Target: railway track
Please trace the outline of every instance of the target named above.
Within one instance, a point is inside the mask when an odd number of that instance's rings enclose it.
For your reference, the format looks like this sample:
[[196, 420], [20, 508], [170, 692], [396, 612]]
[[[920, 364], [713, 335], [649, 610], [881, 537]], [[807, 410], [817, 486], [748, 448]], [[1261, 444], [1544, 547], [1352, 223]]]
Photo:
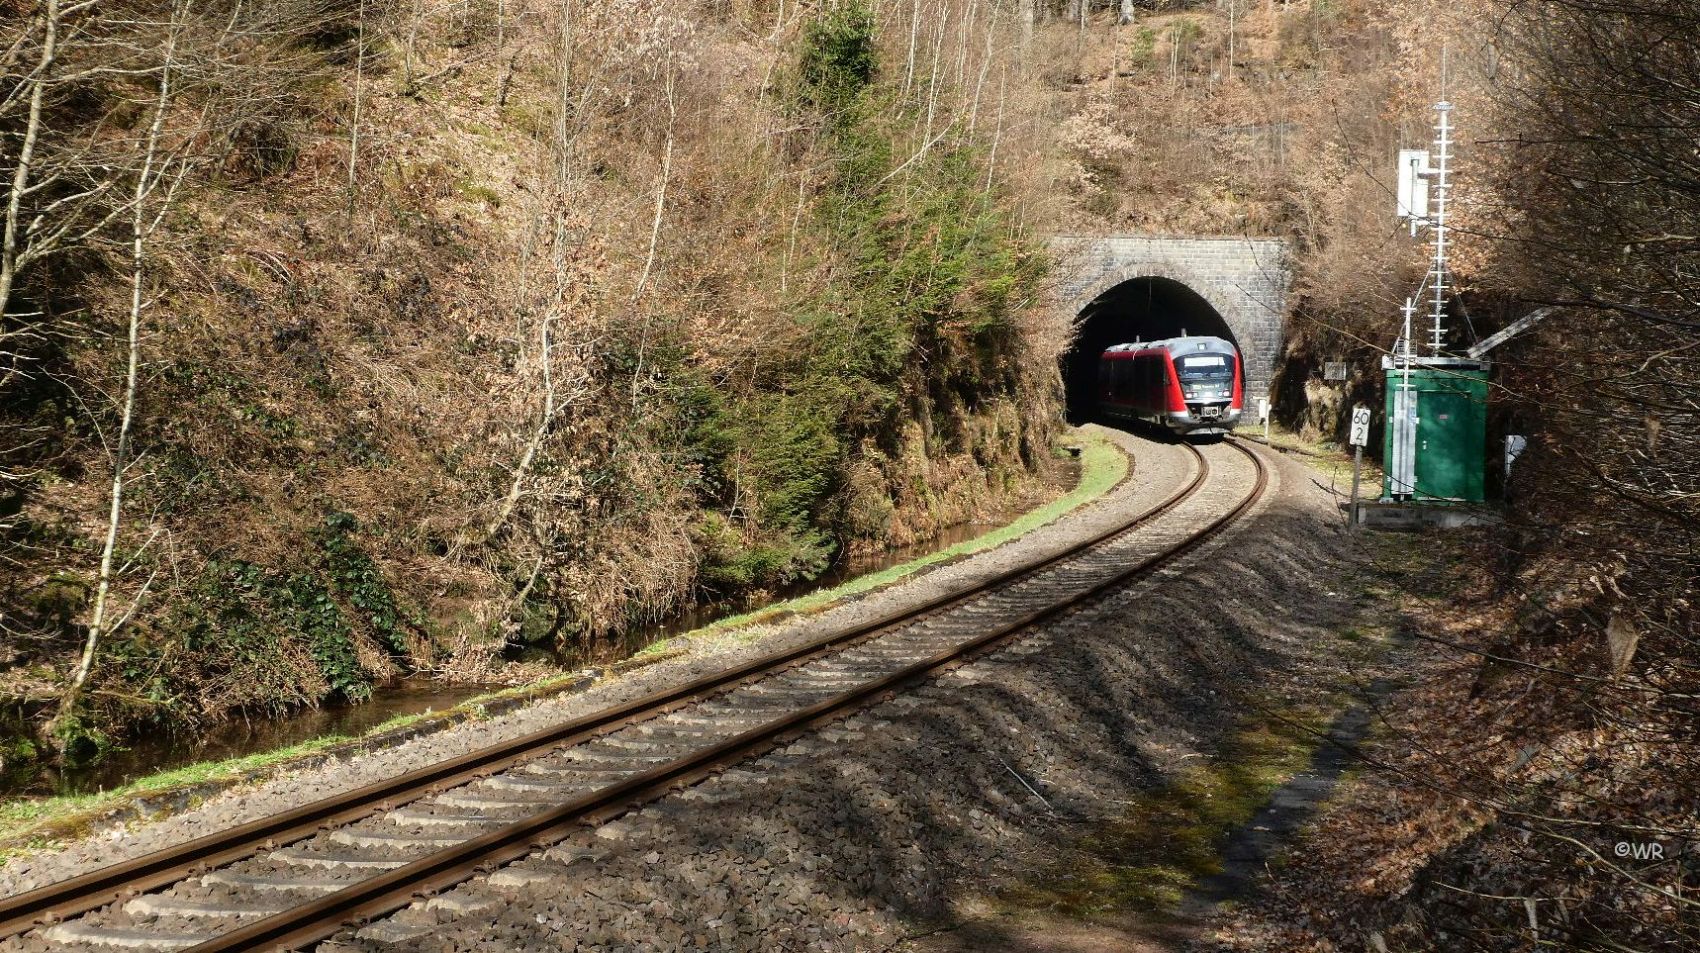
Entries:
[[1196, 448], [1183, 444], [1195, 468], [1190, 480], [1166, 499], [1122, 524], [1057, 552], [923, 604], [699, 680], [447, 761], [0, 901], [0, 950], [112, 949], [219, 951], [300, 948], [508, 863], [773, 747], [986, 651], [1099, 595], [1161, 568], [1223, 530], [1257, 503], [1267, 482], [1264, 465], [1252, 451], [1228, 442], [1214, 467]]

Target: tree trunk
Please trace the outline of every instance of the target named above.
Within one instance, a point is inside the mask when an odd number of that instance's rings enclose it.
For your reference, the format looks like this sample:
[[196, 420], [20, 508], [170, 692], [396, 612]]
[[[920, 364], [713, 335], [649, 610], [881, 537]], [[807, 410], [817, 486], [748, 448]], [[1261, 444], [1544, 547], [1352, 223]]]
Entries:
[[780, 279], [780, 289], [782, 294], [787, 293], [788, 274], [795, 252], [801, 217], [805, 206], [806, 190], [808, 179], [806, 171], [800, 171], [797, 199], [786, 250], [782, 263]]
[[[938, 90], [940, 83], [940, 71], [948, 20], [941, 19], [932, 51], [932, 61], [929, 76], [928, 102], [923, 137], [923, 142], [930, 142], [935, 121], [938, 101]], [[948, 6], [944, 8], [948, 17]]]
[[410, 9], [408, 32], [404, 48], [403, 64], [404, 68], [404, 78], [403, 89], [405, 93], [411, 95], [415, 90], [415, 82], [418, 33], [423, 15], [421, 0], [413, 0]]
[[49, 725], [49, 733], [62, 747], [66, 739], [63, 729], [77, 714], [85, 684], [92, 671], [102, 639], [120, 626], [128, 614], [110, 624], [115, 555], [122, 525], [123, 499], [130, 456], [141, 357], [141, 324], [145, 309], [146, 243], [163, 218], [163, 210], [149, 221], [150, 199], [159, 186], [170, 163], [159, 163], [159, 149], [165, 116], [170, 104], [172, 73], [181, 9], [174, 11], [156, 102], [130, 206], [130, 299], [127, 323], [127, 360], [120, 407], [120, 424], [115, 446], [111, 450], [112, 477], [106, 530], [101, 552], [95, 597], [78, 666]]
[[968, 120], [968, 131], [971, 135], [976, 130], [980, 103], [985, 83], [993, 57], [995, 30], [997, 20], [996, 9], [994, 5], [988, 14], [985, 33], [985, 39], [980, 70], [975, 85]]
[[362, 116], [363, 96], [363, 84], [366, 40], [365, 27], [365, 0], [360, 0], [357, 16], [357, 53], [351, 128], [348, 176], [348, 209], [351, 218], [356, 202], [360, 125]]
[[1233, 79], [1237, 34], [1237, 0], [1229, 0], [1228, 6], [1229, 22], [1229, 38], [1225, 79], [1229, 81]]
[[921, 5], [920, 0], [914, 0], [911, 13], [910, 30], [903, 88], [903, 95], [907, 96], [913, 86], [916, 63], [917, 42], [921, 18]]
[[1008, 69], [1006, 65], [1001, 77], [999, 90], [996, 123], [987, 159], [987, 173], [984, 192], [989, 194], [993, 184], [996, 165], [1003, 127], [1008, 75]]
[[[544, 312], [539, 329], [540, 358], [543, 387], [543, 404], [537, 425], [516, 467], [514, 478], [495, 516], [487, 528], [483, 538], [486, 543], [494, 539], [511, 517], [521, 497], [529, 470], [550, 430], [556, 414], [556, 391], [552, 368], [553, 358], [553, 322], [562, 298], [558, 288], [556, 299]], [[558, 286], [565, 266], [563, 259], [566, 236], [564, 214], [557, 209], [556, 216], [555, 253]]]
[[0, 239], [0, 316], [5, 315], [20, 265], [22, 237], [19, 233], [19, 220], [23, 198], [29, 188], [36, 147], [41, 129], [45, 91], [50, 81], [58, 50], [58, 32], [61, 14], [59, 0], [47, 0], [43, 16], [44, 34], [42, 50], [34, 71], [29, 98], [28, 115], [6, 205], [4, 231]]
[[[640, 300], [650, 278], [656, 259], [672, 165], [675, 139], [676, 109], [674, 73], [670, 67], [664, 81], [668, 112], [668, 125], [651, 231], [645, 264], [631, 299], [632, 306], [638, 309]], [[636, 409], [642, 380], [650, 332], [650, 316], [645, 310], [631, 389], [632, 407]]]

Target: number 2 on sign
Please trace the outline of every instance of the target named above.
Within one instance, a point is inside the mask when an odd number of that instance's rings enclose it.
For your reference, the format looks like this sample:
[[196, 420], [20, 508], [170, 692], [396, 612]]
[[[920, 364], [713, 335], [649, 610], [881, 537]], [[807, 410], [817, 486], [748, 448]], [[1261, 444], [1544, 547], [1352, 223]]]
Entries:
[[1371, 415], [1369, 408], [1361, 405], [1353, 409], [1349, 441], [1351, 445], [1361, 447], [1367, 445]]

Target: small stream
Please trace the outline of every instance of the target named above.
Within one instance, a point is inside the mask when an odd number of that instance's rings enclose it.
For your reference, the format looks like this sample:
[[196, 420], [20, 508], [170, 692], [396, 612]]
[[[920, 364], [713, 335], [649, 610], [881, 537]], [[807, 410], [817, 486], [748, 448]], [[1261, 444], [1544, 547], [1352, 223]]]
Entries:
[[337, 702], [298, 710], [282, 717], [236, 717], [198, 730], [155, 731], [130, 740], [91, 763], [71, 766], [29, 761], [0, 776], [0, 797], [90, 794], [121, 786], [143, 776], [203, 762], [224, 760], [284, 748], [326, 736], [359, 736], [395, 716], [445, 710], [468, 699], [504, 686], [485, 684], [450, 684], [426, 677], [396, 679], [373, 686], [371, 698], [359, 704]]
[[[358, 736], [394, 717], [449, 709], [469, 699], [506, 686], [483, 683], [447, 683], [427, 677], [411, 677], [375, 685], [369, 700], [356, 704], [334, 702], [279, 717], [236, 718], [194, 731], [161, 731], [135, 738], [91, 764], [68, 767], [30, 761], [0, 775], [0, 797], [87, 794], [118, 787], [141, 777], [202, 762], [217, 761], [280, 749], [326, 736]], [[769, 594], [762, 602], [699, 606], [650, 626], [640, 627], [587, 650], [538, 645], [511, 645], [503, 656], [512, 662], [541, 663], [567, 671], [615, 661], [654, 643], [695, 630], [726, 617], [843, 584], [851, 579], [917, 559], [972, 539], [1016, 518], [1020, 511], [1000, 514], [990, 521], [957, 524], [925, 542], [836, 563], [818, 577]], [[1078, 463], [1058, 467], [1051, 493], [1065, 492], [1078, 481]]]

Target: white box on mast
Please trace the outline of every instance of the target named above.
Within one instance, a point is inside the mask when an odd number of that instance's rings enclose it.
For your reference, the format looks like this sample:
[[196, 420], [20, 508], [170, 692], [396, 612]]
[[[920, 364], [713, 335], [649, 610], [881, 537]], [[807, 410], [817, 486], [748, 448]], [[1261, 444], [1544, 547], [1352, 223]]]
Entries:
[[1410, 221], [1413, 235], [1418, 227], [1429, 218], [1428, 176], [1433, 172], [1429, 165], [1429, 151], [1422, 149], [1404, 149], [1399, 151], [1397, 195], [1397, 216]]

